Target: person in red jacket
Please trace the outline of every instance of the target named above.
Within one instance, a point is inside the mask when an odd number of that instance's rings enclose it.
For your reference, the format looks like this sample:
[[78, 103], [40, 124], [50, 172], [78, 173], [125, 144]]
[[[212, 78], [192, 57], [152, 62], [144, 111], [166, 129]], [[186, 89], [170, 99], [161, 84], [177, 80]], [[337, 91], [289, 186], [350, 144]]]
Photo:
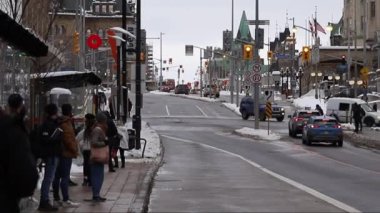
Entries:
[[[60, 157], [59, 162], [53, 184], [53, 189], [54, 199], [60, 206], [67, 207], [76, 207], [80, 204], [70, 200], [69, 195], [69, 190], [70, 172], [72, 163], [72, 159], [77, 157], [79, 152], [78, 147], [78, 142], [75, 137], [75, 132], [72, 121], [72, 106], [69, 104], [62, 104], [62, 116], [60, 119], [60, 127], [63, 131], [63, 147], [62, 154]], [[59, 188], [61, 188], [62, 198], [62, 203], [59, 195]]]

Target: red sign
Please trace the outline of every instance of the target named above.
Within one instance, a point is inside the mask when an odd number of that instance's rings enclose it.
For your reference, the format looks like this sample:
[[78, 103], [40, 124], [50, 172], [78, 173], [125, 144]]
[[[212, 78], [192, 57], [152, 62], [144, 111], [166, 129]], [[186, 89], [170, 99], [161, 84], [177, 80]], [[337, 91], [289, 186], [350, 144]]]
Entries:
[[87, 46], [92, 49], [96, 49], [100, 47], [102, 45], [102, 41], [100, 37], [96, 34], [91, 34], [87, 39]]

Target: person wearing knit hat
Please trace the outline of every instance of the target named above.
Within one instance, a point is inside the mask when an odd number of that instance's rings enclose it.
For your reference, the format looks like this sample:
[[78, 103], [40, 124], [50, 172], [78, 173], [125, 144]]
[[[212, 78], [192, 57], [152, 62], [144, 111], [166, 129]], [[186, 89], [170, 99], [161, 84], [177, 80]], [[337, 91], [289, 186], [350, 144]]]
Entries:
[[[107, 117], [103, 112], [99, 112], [96, 114], [96, 118], [97, 122], [94, 128], [92, 129], [91, 134], [89, 138], [91, 146], [91, 150], [94, 148], [102, 148], [107, 147], [107, 139], [106, 135], [107, 127]], [[106, 162], [97, 162], [92, 161], [90, 166], [92, 190], [92, 200], [95, 202], [103, 202], [107, 199], [105, 198], [100, 196], [100, 193], [104, 179], [104, 163]], [[108, 158], [107, 161], [108, 163]]]

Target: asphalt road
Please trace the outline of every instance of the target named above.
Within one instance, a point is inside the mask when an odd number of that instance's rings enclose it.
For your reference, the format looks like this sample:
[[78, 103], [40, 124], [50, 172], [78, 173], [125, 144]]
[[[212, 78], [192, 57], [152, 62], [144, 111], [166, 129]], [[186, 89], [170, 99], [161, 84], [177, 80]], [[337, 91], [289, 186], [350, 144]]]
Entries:
[[[186, 211], [199, 212], [240, 212], [244, 211], [301, 212], [325, 212], [348, 211], [380, 212], [380, 204], [377, 200], [380, 196], [380, 157], [379, 153], [364, 149], [354, 147], [347, 143], [341, 148], [333, 147], [329, 145], [316, 145], [309, 147], [301, 144], [301, 138], [288, 138], [287, 119], [282, 122], [270, 121], [271, 130], [280, 134], [282, 139], [275, 141], [255, 140], [241, 137], [233, 134], [233, 130], [245, 127], [254, 127], [253, 120], [245, 121], [219, 103], [212, 103], [176, 97], [147, 94], [144, 98], [143, 119], [149, 122], [153, 128], [157, 130], [161, 136], [165, 151], [164, 156], [164, 163], [157, 174], [150, 199], [149, 212], [182, 212]], [[260, 122], [260, 127], [266, 128], [267, 122]]]

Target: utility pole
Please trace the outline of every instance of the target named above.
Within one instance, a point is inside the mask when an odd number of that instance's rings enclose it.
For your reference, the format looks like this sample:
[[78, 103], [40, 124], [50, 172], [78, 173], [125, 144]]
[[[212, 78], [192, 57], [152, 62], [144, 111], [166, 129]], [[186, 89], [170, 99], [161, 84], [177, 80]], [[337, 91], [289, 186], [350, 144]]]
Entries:
[[[259, 37], [258, 38], [259, 22], [259, 0], [256, 0], [256, 5], [255, 24], [255, 36], [254, 55], [254, 61], [257, 63], [261, 62], [260, 61], [258, 45], [257, 45]], [[254, 128], [257, 129], [259, 129], [259, 83], [254, 83], [254, 110], [255, 120], [255, 124]]]
[[[235, 60], [230, 61], [232, 62], [230, 76], [230, 103], [233, 104], [234, 88], [234, 80], [235, 72], [234, 67], [235, 69], [234, 62]], [[231, 40], [231, 49], [230, 51], [233, 58], [234, 36], [234, 0], [232, 0], [231, 23], [231, 35], [232, 33]], [[239, 104], [236, 101], [237, 105]], [[238, 90], [237, 88], [237, 92], [238, 94]], [[238, 96], [237, 99], [235, 100], [238, 100]]]
[[135, 102], [136, 108], [134, 118], [136, 134], [136, 149], [140, 149], [141, 129], [141, 111], [143, 99], [141, 91], [141, 0], [137, 0], [136, 19], [136, 72], [136, 92], [135, 96], [136, 104]]
[[[356, 24], [357, 18], [357, 1], [354, 1], [354, 33], [354, 47], [355, 53], [354, 57], [358, 56], [357, 55], [357, 22]], [[354, 97], [357, 97], [357, 89], [358, 83], [357, 85], [358, 77], [358, 72], [357, 61], [355, 61], [354, 64], [355, 79], [354, 88]]]
[[[127, 108], [128, 93], [127, 82], [127, 59], [126, 42], [122, 43], [121, 44], [122, 67], [121, 66], [122, 72], [122, 78], [121, 76], [122, 82], [122, 87], [121, 85], [122, 91], [122, 104], [123, 114], [122, 119], [123, 123], [127, 123], [127, 113], [128, 115]], [[126, 0], [122, 0], [122, 28], [127, 31], [126, 15], [127, 11], [126, 10], [127, 4]], [[122, 38], [126, 41], [127, 41], [127, 35], [123, 33]]]
[[162, 37], [163, 33], [161, 31], [160, 34], [160, 69], [159, 84], [159, 89], [161, 89], [163, 79], [162, 72], [162, 68], [163, 70], [162, 65]]

